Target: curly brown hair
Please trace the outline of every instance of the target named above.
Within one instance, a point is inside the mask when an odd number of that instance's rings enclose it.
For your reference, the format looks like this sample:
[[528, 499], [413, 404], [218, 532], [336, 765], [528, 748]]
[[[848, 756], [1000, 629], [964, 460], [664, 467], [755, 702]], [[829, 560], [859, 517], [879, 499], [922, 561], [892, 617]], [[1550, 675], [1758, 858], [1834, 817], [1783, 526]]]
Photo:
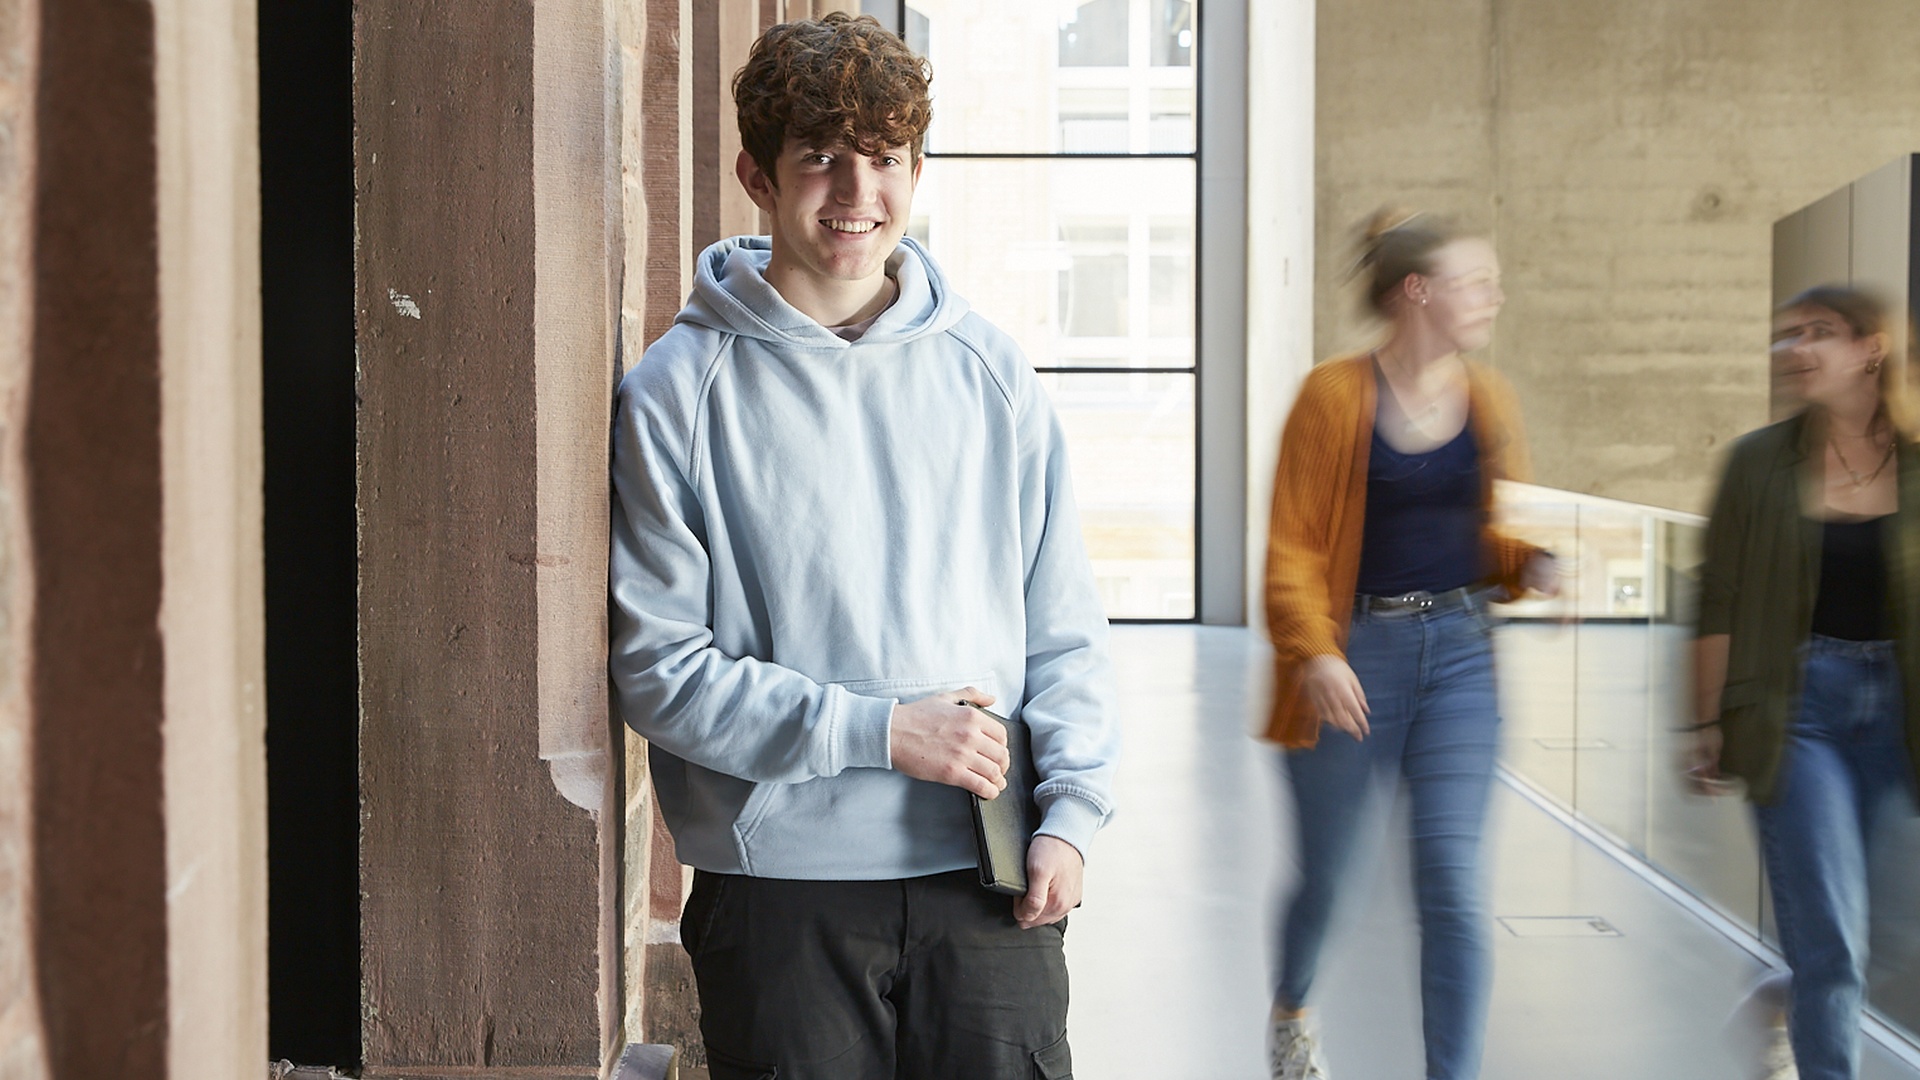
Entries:
[[833, 12], [821, 19], [790, 22], [771, 27], [755, 42], [747, 62], [734, 77], [732, 86], [743, 147], [769, 178], [777, 182], [775, 164], [790, 138], [821, 147], [844, 143], [862, 154], [874, 154], [887, 147], [909, 146], [916, 162], [933, 115], [929, 93], [931, 65], [872, 17]]

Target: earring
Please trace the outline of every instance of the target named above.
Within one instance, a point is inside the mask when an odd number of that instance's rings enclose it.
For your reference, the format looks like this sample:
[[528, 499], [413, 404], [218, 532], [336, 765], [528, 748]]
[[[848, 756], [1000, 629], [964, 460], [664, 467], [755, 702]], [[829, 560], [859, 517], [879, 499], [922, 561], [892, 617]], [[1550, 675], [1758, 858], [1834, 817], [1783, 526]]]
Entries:
[[1876, 373], [1880, 370], [1881, 365], [1881, 361], [1876, 359], [1868, 364], [1865, 369], [1867, 373], [1871, 374]]
[[1428, 306], [1428, 298], [1423, 297], [1420, 301], [1421, 306]]

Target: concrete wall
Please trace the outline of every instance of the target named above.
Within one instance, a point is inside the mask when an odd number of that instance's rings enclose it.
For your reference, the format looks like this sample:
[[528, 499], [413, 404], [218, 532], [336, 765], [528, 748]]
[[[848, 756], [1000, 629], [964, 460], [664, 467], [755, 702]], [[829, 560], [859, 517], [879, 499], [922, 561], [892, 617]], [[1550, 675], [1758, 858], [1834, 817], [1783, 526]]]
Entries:
[[1911, 61], [1920, 12], [1909, 0], [1784, 0], [1632, 0], [1590, 5], [1528, 3], [1524, 0], [1437, 0], [1416, 6], [1383, 0], [1321, 5], [1319, 27], [1316, 354], [1371, 342], [1342, 274], [1352, 261], [1351, 228], [1375, 206], [1388, 201], [1455, 214], [1494, 237], [1505, 263], [1508, 306], [1489, 357], [1518, 386], [1531, 429], [1538, 479], [1545, 484], [1683, 509], [1701, 509], [1724, 441], [1765, 421], [1771, 226], [1775, 219], [1920, 146], [1920, 66]]

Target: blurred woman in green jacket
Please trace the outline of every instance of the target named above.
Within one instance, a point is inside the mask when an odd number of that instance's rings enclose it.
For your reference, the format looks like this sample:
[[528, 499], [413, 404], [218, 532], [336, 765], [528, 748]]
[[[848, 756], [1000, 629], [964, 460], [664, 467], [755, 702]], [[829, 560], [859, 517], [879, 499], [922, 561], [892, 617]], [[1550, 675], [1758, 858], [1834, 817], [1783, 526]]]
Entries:
[[1903, 420], [1900, 368], [1890, 353], [1884, 310], [1852, 288], [1820, 287], [1789, 300], [1777, 312], [1774, 339], [1776, 373], [1805, 406], [1798, 414], [1742, 437], [1732, 448], [1708, 524], [1695, 661], [1697, 736], [1690, 773], [1702, 790], [1724, 790], [1728, 778], [1744, 780], [1754, 808], [1791, 985], [1787, 1010], [1792, 1050], [1801, 1080], [1854, 1080], [1867, 961], [1867, 851], [1893, 814], [1913, 814], [1920, 733], [1920, 588], [1920, 455]]

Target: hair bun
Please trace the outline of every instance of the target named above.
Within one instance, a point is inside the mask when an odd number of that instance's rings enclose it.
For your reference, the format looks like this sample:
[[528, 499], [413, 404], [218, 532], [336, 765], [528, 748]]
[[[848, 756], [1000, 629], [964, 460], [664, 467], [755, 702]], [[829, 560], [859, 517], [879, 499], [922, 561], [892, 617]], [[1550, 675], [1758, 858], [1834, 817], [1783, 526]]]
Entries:
[[1362, 227], [1358, 255], [1349, 273], [1350, 277], [1366, 277], [1368, 281], [1367, 304], [1373, 313], [1392, 319], [1395, 307], [1390, 298], [1410, 274], [1430, 275], [1434, 272], [1433, 257], [1437, 250], [1459, 236], [1446, 220], [1390, 205], [1375, 211]]
[[1363, 247], [1373, 248], [1389, 233], [1407, 225], [1421, 216], [1420, 212], [1394, 206], [1383, 206], [1375, 212], [1365, 224], [1363, 232]]

